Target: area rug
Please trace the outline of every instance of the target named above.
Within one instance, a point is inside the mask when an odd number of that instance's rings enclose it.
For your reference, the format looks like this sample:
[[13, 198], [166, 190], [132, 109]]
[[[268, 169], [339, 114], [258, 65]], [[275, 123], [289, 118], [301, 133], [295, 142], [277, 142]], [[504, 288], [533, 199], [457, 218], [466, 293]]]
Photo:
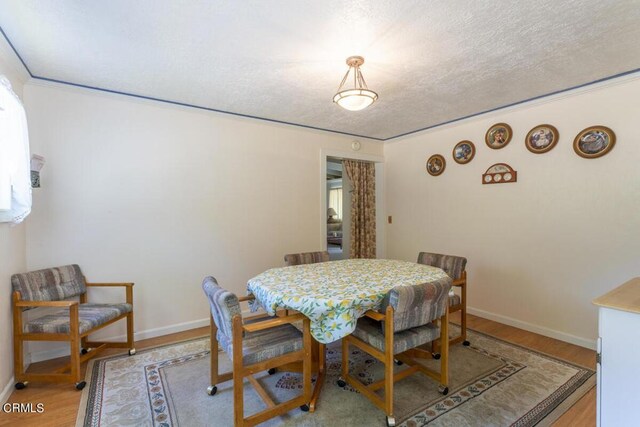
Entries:
[[[546, 426], [553, 422], [595, 384], [594, 371], [470, 330], [471, 346], [452, 345], [450, 356], [450, 393], [446, 396], [439, 395], [434, 381], [418, 373], [396, 383], [395, 398], [396, 419], [401, 426]], [[216, 396], [207, 396], [206, 389], [209, 384], [209, 345], [206, 337], [193, 340], [140, 351], [134, 357], [122, 356], [91, 360], [86, 379], [89, 386], [84, 389], [76, 426], [155, 426], [162, 427], [233, 426], [233, 399], [231, 382], [219, 384]], [[328, 347], [328, 375], [315, 413], [307, 413], [297, 410], [265, 422], [264, 426], [385, 426], [385, 415], [366, 398], [349, 387], [341, 388], [336, 385], [340, 369], [340, 345], [336, 344]], [[301, 375], [293, 373], [278, 373], [269, 376], [266, 372], [256, 377], [270, 391], [275, 402], [282, 401], [299, 392], [301, 385]], [[365, 353], [354, 350], [350, 357], [350, 369], [366, 384], [382, 378], [382, 365]], [[264, 409], [262, 401], [249, 383], [245, 382], [245, 415]], [[229, 370], [232, 362], [221, 352], [221, 372]], [[432, 360], [425, 363], [437, 367], [438, 361]], [[407, 368], [399, 365], [398, 371]]]

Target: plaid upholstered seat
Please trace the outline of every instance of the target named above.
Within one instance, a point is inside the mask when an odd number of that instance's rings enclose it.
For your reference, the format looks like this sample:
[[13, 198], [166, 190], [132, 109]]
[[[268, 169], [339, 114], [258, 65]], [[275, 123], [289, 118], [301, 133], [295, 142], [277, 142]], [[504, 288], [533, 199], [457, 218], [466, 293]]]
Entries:
[[[88, 304], [80, 304], [78, 309], [79, 315], [79, 333], [82, 334], [124, 314], [131, 312], [133, 308], [131, 304], [124, 303], [114, 304]], [[69, 309], [63, 309], [55, 312], [27, 322], [24, 326], [24, 333], [57, 333], [68, 334], [70, 331], [70, 326]]]
[[330, 261], [329, 253], [326, 251], [320, 251], [318, 252], [309, 252], [303, 253], [289, 254], [285, 255], [284, 259], [286, 266], [292, 266], [306, 264], [311, 264]]
[[[448, 301], [448, 294], [451, 284], [451, 278], [445, 278], [436, 282], [410, 286], [396, 286], [389, 292], [383, 301], [380, 311], [384, 312], [388, 304], [394, 308], [394, 344], [393, 353], [397, 354], [432, 341], [440, 335], [440, 329], [431, 323], [444, 315]], [[365, 317], [359, 319], [353, 335], [381, 351], [385, 351], [384, 323]]]
[[[302, 332], [291, 325], [283, 325], [261, 331], [246, 333], [243, 339], [243, 364], [248, 365], [264, 361], [293, 352], [297, 351], [303, 348]], [[223, 349], [232, 360], [233, 348], [232, 341], [218, 330], [217, 337], [220, 344]], [[244, 324], [252, 323], [249, 321]]]
[[[243, 364], [248, 365], [275, 358], [282, 355], [300, 350], [303, 346], [302, 333], [290, 324], [275, 327], [255, 332], [245, 332], [243, 339]], [[230, 358], [233, 358], [232, 330], [232, 320], [234, 316], [242, 314], [237, 296], [219, 286], [214, 278], [209, 276], [204, 279], [203, 289], [209, 300], [212, 316], [218, 329], [216, 336], [221, 346]], [[255, 319], [259, 321], [265, 319]]]
[[[440, 329], [432, 324], [429, 324], [394, 333], [394, 337], [393, 354], [401, 353], [409, 349], [417, 347], [423, 344], [428, 343], [439, 337]], [[353, 333], [354, 336], [369, 344], [383, 352], [385, 351], [385, 336], [381, 328], [381, 322], [366, 317], [362, 317], [358, 321], [356, 329]]]

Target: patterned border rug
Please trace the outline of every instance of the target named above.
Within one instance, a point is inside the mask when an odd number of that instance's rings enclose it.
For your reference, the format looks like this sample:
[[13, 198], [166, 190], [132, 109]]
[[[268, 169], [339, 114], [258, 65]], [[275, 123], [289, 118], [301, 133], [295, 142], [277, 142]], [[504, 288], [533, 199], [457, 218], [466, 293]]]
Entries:
[[[471, 347], [456, 345], [451, 348], [449, 396], [439, 395], [435, 381], [420, 374], [413, 375], [395, 384], [395, 414], [400, 426], [520, 426], [549, 425], [595, 385], [594, 371], [470, 330]], [[230, 382], [218, 385], [218, 394], [209, 397], [205, 391], [209, 383], [209, 349], [206, 337], [140, 351], [134, 357], [118, 356], [92, 360], [87, 371], [88, 386], [84, 389], [76, 426], [233, 426], [233, 396]], [[339, 425], [358, 426], [385, 425], [385, 415], [363, 396], [348, 387], [341, 388], [336, 385], [340, 369], [340, 345], [333, 345], [328, 348], [328, 375], [315, 413], [305, 413], [298, 410], [266, 422], [267, 426], [318, 426]], [[284, 400], [301, 390], [301, 375], [293, 373], [277, 373], [271, 376], [266, 373], [256, 376], [271, 392], [275, 401]], [[368, 355], [353, 349], [350, 358], [350, 368], [365, 384], [381, 379], [381, 365]], [[262, 401], [245, 381], [245, 410], [247, 415], [262, 408]], [[230, 370], [231, 362], [221, 353], [221, 371]], [[436, 367], [438, 362], [432, 359], [424, 364]], [[397, 370], [407, 369], [401, 365]]]

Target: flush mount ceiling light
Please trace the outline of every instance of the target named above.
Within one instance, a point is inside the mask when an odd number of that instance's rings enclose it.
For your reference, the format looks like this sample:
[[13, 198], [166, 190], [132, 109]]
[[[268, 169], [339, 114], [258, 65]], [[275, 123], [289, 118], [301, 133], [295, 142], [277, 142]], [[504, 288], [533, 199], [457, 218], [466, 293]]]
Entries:
[[[345, 109], [352, 111], [358, 111], [370, 106], [373, 102], [377, 100], [378, 96], [374, 91], [369, 90], [363, 77], [361, 72], [360, 67], [364, 62], [364, 58], [360, 56], [352, 56], [347, 58], [346, 62], [349, 67], [340, 85], [336, 94], [333, 98], [333, 102]], [[345, 84], [349, 78], [349, 73], [353, 73], [353, 88], [345, 88]]]

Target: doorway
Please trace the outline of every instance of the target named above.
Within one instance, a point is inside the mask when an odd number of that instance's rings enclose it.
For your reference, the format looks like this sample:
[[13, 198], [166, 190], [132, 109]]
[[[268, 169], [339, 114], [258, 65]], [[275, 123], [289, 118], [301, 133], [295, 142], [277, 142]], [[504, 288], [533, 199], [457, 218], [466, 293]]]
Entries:
[[342, 159], [330, 157], [326, 161], [326, 184], [327, 228], [327, 249], [331, 260], [345, 259], [349, 257], [350, 243], [350, 228], [351, 204], [350, 191], [351, 189], [349, 177], [343, 171]]
[[379, 156], [355, 153], [321, 150], [321, 234], [322, 248], [328, 251], [332, 260], [348, 259], [350, 251], [351, 229], [351, 184], [347, 175], [344, 171], [342, 161], [348, 159], [366, 161], [375, 163], [376, 227], [376, 258], [384, 258], [386, 253], [386, 225], [384, 221], [384, 195], [383, 158]]

